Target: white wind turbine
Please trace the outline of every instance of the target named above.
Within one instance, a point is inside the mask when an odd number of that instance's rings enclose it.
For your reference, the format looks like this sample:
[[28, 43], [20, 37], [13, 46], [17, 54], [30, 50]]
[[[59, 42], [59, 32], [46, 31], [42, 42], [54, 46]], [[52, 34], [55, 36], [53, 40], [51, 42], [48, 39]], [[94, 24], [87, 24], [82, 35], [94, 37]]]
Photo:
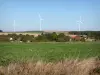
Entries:
[[83, 24], [81, 19], [81, 15], [80, 18], [80, 19], [81, 20], [77, 21], [78, 25], [78, 31], [82, 30], [81, 29], [81, 26], [79, 25]]
[[15, 19], [14, 22], [13, 27], [15, 33]]
[[42, 25], [41, 27], [42, 20], [45, 20], [43, 19], [42, 19], [39, 13], [38, 14], [40, 21], [40, 32], [42, 29]]

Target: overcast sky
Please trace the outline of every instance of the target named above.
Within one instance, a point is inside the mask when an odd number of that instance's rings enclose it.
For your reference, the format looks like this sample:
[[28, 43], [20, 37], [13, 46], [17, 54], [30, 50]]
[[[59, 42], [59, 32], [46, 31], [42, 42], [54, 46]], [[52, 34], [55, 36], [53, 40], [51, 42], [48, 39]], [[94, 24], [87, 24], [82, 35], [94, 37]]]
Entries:
[[77, 30], [78, 32], [78, 26], [77, 21], [79, 21], [81, 15], [83, 24], [82, 22], [80, 29], [83, 31], [84, 30], [100, 30], [100, 0], [0, 0], [0, 29], [2, 29], [4, 31], [13, 31], [14, 29], [13, 25], [15, 19], [15, 30], [18, 31], [24, 31], [35, 30], [39, 30], [39, 26], [40, 22], [38, 14], [39, 12], [41, 16], [44, 19], [41, 24], [42, 24], [42, 30], [58, 30], [75, 31]]

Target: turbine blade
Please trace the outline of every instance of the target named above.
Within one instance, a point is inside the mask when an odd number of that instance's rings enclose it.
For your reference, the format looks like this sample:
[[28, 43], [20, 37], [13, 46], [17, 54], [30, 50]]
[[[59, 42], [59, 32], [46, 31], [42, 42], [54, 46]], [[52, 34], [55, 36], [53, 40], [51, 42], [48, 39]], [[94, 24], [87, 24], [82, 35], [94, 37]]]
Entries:
[[38, 14], [38, 15], [41, 21], [41, 19], [42, 19], [39, 13]]
[[81, 20], [81, 15], [80, 17], [80, 22]]
[[77, 21], [77, 23], [80, 23], [80, 21]]

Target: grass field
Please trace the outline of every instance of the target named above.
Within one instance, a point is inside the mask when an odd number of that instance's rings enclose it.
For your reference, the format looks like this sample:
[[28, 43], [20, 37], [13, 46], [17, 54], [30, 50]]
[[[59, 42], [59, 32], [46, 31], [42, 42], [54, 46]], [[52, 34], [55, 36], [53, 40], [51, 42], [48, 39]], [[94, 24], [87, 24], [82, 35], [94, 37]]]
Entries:
[[11, 62], [14, 62], [26, 60], [32, 60], [37, 61], [39, 60], [48, 61], [46, 62], [51, 61], [57, 61], [69, 58], [69, 59], [78, 58], [83, 58], [81, 59], [86, 58], [100, 56], [100, 42], [87, 42], [83, 43], [78, 42], [74, 43], [0, 43], [0, 65], [5, 65]]

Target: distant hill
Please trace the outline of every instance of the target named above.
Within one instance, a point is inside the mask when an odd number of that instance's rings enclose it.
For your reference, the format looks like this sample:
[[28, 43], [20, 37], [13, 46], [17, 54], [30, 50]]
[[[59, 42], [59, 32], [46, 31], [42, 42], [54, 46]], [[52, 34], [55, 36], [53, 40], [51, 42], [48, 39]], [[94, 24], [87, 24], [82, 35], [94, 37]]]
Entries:
[[42, 33], [44, 31], [23, 31], [26, 33]]

